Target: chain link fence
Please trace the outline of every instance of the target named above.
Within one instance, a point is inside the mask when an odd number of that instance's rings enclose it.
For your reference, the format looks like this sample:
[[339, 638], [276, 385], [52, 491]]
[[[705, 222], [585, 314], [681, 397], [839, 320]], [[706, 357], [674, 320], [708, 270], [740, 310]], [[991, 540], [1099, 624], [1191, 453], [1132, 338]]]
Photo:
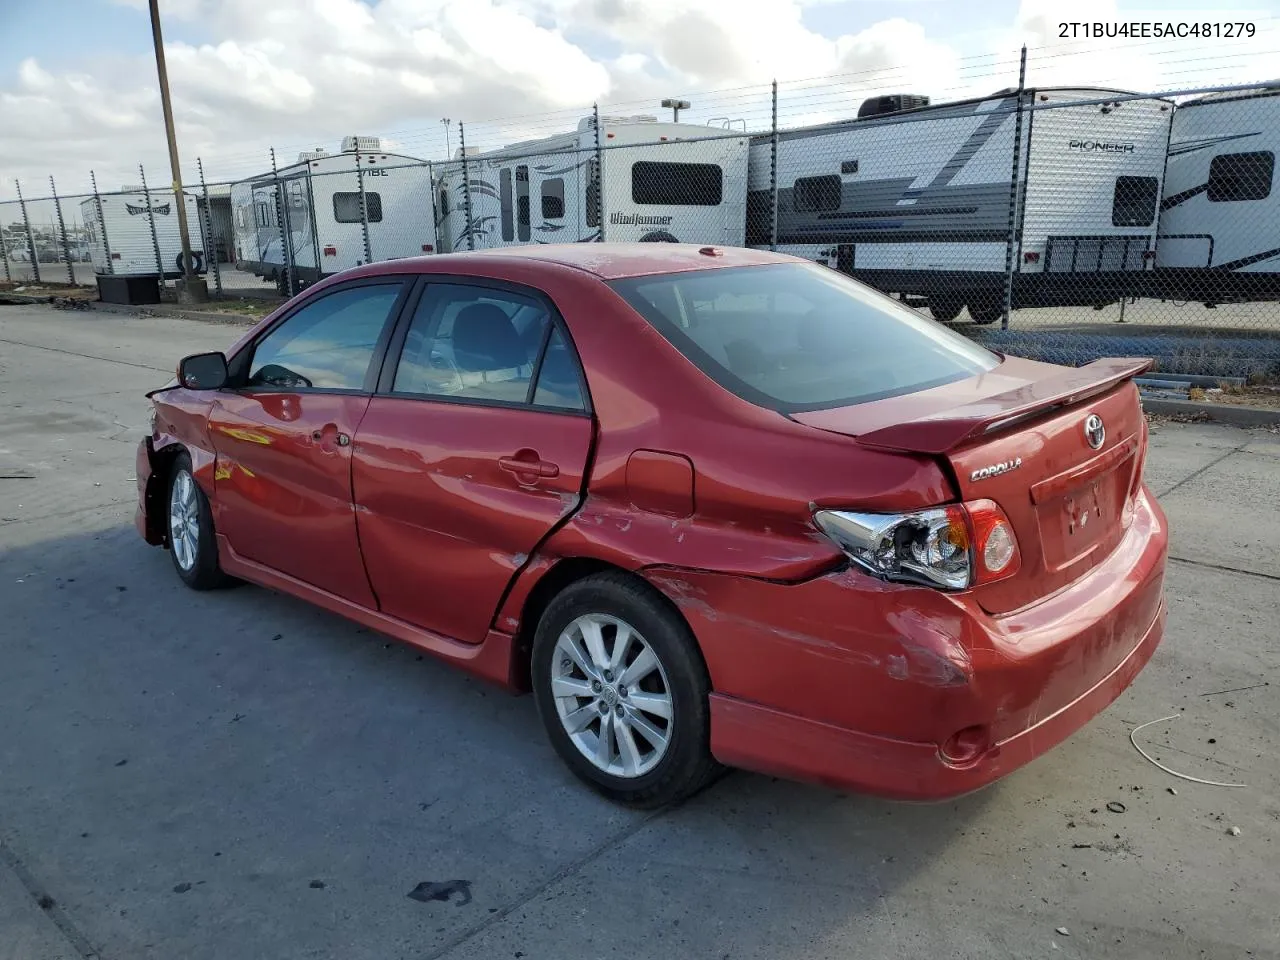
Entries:
[[[272, 150], [259, 173], [232, 180], [206, 181], [202, 162], [185, 198], [196, 265], [216, 297], [282, 297], [359, 263], [527, 244], [578, 242], [674, 242], [765, 248], [814, 260], [862, 281], [1002, 352], [1075, 365], [1105, 355], [1152, 355], [1162, 373], [1267, 378], [1280, 376], [1280, 192], [1274, 173], [1280, 130], [1280, 84], [1147, 94], [1093, 88], [1031, 87], [1023, 81], [992, 95], [936, 104], [915, 95], [872, 96], [817, 111], [807, 89], [761, 88], [740, 99], [742, 118], [708, 118], [701, 123], [581, 110], [524, 130], [516, 143], [457, 124], [458, 146], [445, 161], [411, 157], [404, 143], [350, 135], [332, 152], [315, 148], [285, 159]], [[0, 202], [6, 282], [92, 284], [99, 274], [159, 276], [163, 288], [182, 271], [173, 192], [148, 189], [141, 168], [138, 182], [118, 190]]]

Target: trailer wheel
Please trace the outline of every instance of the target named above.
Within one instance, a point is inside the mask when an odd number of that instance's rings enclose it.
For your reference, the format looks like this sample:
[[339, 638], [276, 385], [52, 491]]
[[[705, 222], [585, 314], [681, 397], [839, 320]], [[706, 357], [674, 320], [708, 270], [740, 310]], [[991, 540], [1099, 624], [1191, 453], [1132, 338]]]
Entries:
[[982, 297], [971, 301], [968, 305], [970, 316], [977, 325], [988, 325], [1000, 318], [1003, 312], [1003, 303], [995, 297]]
[[[205, 270], [203, 256], [199, 251], [193, 251], [191, 256], [192, 258], [192, 270], [193, 274], [202, 274]], [[175, 263], [179, 274], [183, 273], [184, 268], [183, 255], [180, 251], [175, 258]]]
[[679, 242], [675, 236], [666, 231], [658, 230], [660, 231], [652, 231], [642, 236], [638, 242], [660, 242], [677, 243]]
[[956, 319], [964, 306], [963, 300], [956, 297], [947, 297], [929, 297], [927, 302], [931, 314], [935, 320], [944, 323], [950, 323]]

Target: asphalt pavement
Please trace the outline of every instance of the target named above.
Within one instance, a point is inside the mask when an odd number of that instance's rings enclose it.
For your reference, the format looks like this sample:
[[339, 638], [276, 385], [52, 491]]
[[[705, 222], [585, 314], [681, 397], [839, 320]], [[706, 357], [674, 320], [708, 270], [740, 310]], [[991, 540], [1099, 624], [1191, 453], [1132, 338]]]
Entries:
[[[134, 448], [146, 425], [145, 391], [167, 382], [180, 355], [228, 345], [242, 328], [166, 318], [0, 306], [0, 959], [450, 958], [771, 958], [1280, 958], [1280, 630], [1280, 435], [1204, 424], [1156, 423], [1147, 475], [1172, 520], [1168, 634], [1151, 664], [1118, 702], [1068, 742], [997, 785], [954, 803], [907, 806], [734, 772], [685, 805], [647, 815], [618, 809], [581, 787], [551, 752], [530, 699], [508, 696], [403, 646], [297, 601], [253, 586], [199, 595], [181, 586], [164, 551], [144, 546], [134, 531]], [[1211, 786], [1173, 777], [1142, 758], [1128, 740], [1135, 725], [1173, 715], [1139, 735], [1160, 762], [1185, 774], [1245, 787]]]

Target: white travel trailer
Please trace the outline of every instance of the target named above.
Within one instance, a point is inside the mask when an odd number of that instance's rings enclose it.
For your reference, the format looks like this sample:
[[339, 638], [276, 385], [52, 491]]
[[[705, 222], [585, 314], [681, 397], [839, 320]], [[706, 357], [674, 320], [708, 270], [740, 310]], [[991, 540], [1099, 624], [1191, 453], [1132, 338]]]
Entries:
[[1276, 153], [1280, 151], [1280, 80], [1256, 89], [1217, 93], [1179, 105], [1174, 112], [1162, 204], [1156, 262], [1159, 293], [1173, 299], [1218, 302], [1280, 298], [1280, 190], [1275, 181]]
[[[988, 98], [929, 106], [919, 97], [881, 97], [865, 103], [857, 119], [779, 133], [777, 158], [778, 250], [826, 263], [886, 292], [924, 298], [937, 320], [952, 321], [966, 305], [974, 321], [988, 324], [1003, 314], [1005, 277], [1012, 266], [1014, 306], [1106, 303], [1132, 289], [1136, 277], [1151, 272], [1160, 188], [1173, 105], [1162, 100], [1091, 88], [1025, 90], [1020, 120], [1017, 91], [1003, 91]], [[751, 146], [749, 245], [766, 246], [769, 240], [770, 136], [757, 136]]]
[[613, 242], [695, 242], [742, 246], [744, 242], [748, 138], [688, 124], [660, 123], [653, 116], [602, 117], [598, 152], [594, 116], [581, 119], [575, 132], [480, 153], [467, 150], [467, 185], [463, 185], [463, 165], [456, 160], [439, 180], [438, 203], [440, 245], [443, 252], [533, 243], [590, 242], [603, 239]]
[[[175, 198], [173, 192], [143, 191], [140, 187], [124, 186], [120, 192], [87, 199], [80, 204], [81, 217], [84, 222], [95, 272], [100, 275], [177, 278], [183, 276], [182, 247]], [[206, 265], [196, 198], [188, 193], [184, 195], [194, 273], [205, 274]], [[157, 261], [157, 245], [159, 249], [159, 265]]]
[[378, 137], [347, 137], [335, 156], [321, 149], [302, 153], [293, 165], [231, 185], [237, 268], [285, 287], [286, 265], [283, 243], [287, 237], [296, 290], [324, 277], [361, 264], [433, 253], [436, 247], [430, 165], [424, 160], [383, 151]]

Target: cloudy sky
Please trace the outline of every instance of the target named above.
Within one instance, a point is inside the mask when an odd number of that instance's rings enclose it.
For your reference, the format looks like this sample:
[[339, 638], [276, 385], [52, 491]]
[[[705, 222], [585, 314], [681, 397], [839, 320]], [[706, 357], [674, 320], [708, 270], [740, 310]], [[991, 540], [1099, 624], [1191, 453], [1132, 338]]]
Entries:
[[[941, 101], [1016, 86], [1018, 46], [1029, 46], [1029, 82], [1115, 85], [1140, 90], [1167, 90], [1209, 83], [1248, 83], [1280, 76], [1280, 0], [1253, 0], [1207, 12], [1207, 0], [1071, 0], [632, 0], [161, 0], [167, 56], [184, 170], [202, 156], [209, 180], [237, 179], [268, 168], [267, 147], [274, 145], [284, 161], [317, 144], [333, 150], [344, 133], [372, 134], [412, 156], [445, 156], [445, 118], [467, 122], [469, 142], [489, 146], [571, 128], [596, 100], [611, 113], [657, 112], [662, 96], [692, 99], [691, 123], [727, 116], [768, 124], [768, 81], [780, 79], [783, 120], [812, 121], [850, 115], [868, 93], [918, 91]], [[137, 163], [145, 163], [150, 183], [167, 183], [167, 158], [145, 0], [0, 0], [0, 200], [13, 199], [15, 177], [29, 196], [47, 196], [50, 173], [63, 194], [86, 189], [91, 167], [105, 190], [137, 182]], [[1076, 20], [1247, 20], [1257, 25], [1255, 38], [1243, 40], [1073, 41], [1059, 38], [1059, 23], [1068, 16]]]

